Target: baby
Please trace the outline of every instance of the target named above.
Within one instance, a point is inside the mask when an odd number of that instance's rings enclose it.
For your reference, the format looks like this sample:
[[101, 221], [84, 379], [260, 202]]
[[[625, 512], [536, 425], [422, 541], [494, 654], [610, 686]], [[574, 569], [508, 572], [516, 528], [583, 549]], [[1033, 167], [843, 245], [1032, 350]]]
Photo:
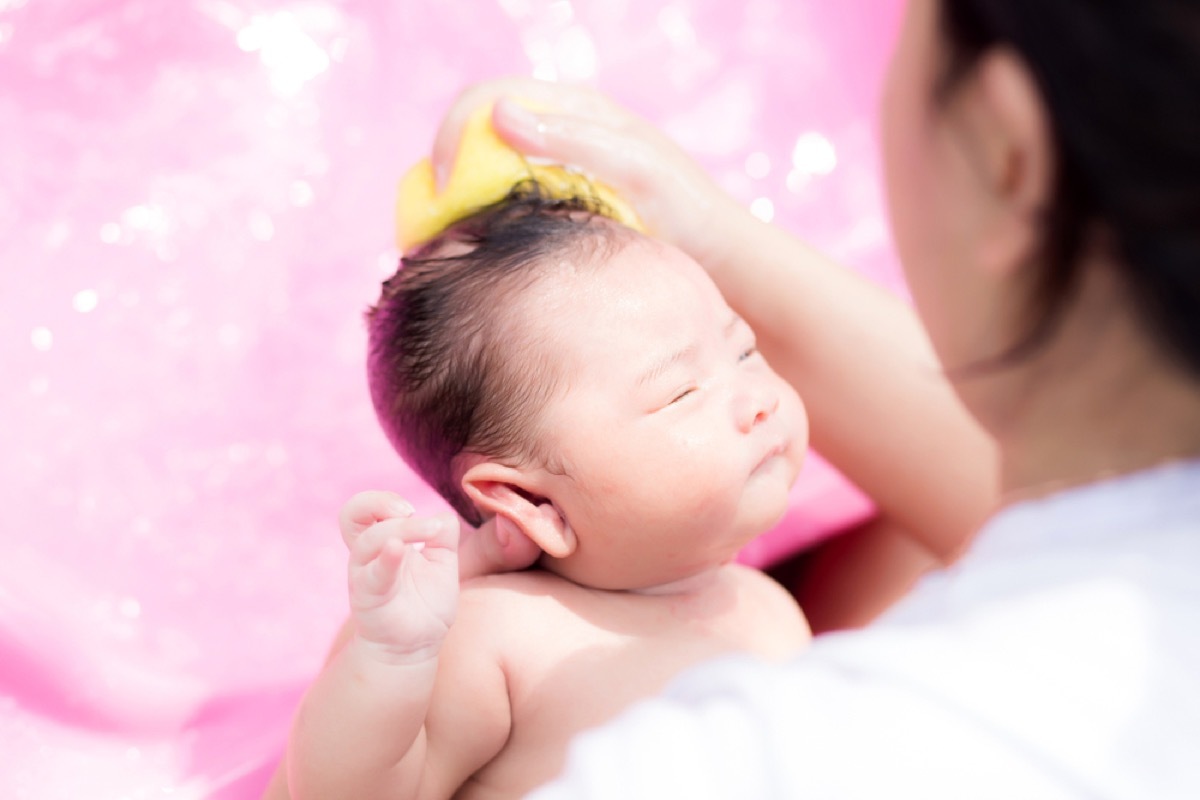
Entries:
[[380, 494], [359, 496], [342, 515], [349, 551], [353, 631], [306, 695], [289, 743], [288, 776], [293, 798], [519, 797], [558, 773], [573, 735], [603, 722], [696, 662], [735, 650], [782, 658], [808, 642], [808, 627], [790, 595], [765, 575], [731, 561], [741, 547], [780, 519], [807, 447], [807, 421], [799, 396], [758, 354], [752, 329], [732, 311], [702, 268], [681, 252], [600, 216], [594, 199], [552, 199], [528, 184], [497, 205], [482, 210], [405, 258], [369, 316], [371, 392], [382, 426], [404, 459], [468, 521], [501, 542], [526, 539], [542, 551], [535, 569], [458, 581], [458, 525], [445, 517], [400, 524], [405, 512]]

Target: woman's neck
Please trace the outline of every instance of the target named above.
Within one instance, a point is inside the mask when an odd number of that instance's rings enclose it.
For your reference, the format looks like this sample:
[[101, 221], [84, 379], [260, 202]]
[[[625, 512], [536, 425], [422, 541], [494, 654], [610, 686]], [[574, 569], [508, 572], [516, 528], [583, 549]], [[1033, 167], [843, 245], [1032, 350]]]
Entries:
[[1137, 320], [1113, 313], [1115, 303], [1107, 306], [1104, 322], [1071, 320], [1064, 324], [1054, 342], [1018, 371], [1025, 372], [1013, 388], [1006, 412], [993, 430], [1001, 449], [1002, 504], [1006, 504], [1181, 459], [1200, 457], [1200, 380], [1175, 364], [1147, 337]]
[[[1077, 419], [1065, 419], [1041, 436], [1002, 443], [1002, 505], [1049, 494], [1068, 488], [1177, 461], [1200, 457], [1200, 430], [1193, 426], [1169, 424], [1163, 403], [1142, 407], [1146, 416], [1140, 421], [1121, 418], [1107, 420], [1081, 416]], [[1191, 399], [1193, 411], [1200, 403], [1200, 396]]]

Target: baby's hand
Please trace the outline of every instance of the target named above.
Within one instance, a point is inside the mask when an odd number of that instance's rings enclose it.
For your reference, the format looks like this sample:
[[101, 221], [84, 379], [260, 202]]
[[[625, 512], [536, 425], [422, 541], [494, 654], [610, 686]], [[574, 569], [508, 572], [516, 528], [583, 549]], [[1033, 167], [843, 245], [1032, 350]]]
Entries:
[[340, 517], [341, 532], [350, 551], [348, 576], [350, 603], [358, 638], [383, 659], [395, 663], [415, 663], [435, 656], [455, 616], [459, 582], [457, 548], [459, 530], [457, 518], [451, 514], [411, 519], [412, 508], [397, 496], [386, 492], [366, 492], [356, 495], [343, 507]]

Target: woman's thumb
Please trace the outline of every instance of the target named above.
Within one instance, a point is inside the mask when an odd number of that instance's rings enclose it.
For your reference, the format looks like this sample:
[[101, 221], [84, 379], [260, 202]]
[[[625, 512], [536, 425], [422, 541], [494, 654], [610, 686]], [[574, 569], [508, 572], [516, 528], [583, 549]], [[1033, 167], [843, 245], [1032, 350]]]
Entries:
[[547, 124], [538, 114], [510, 98], [500, 98], [493, 109], [492, 123], [494, 128], [503, 139], [517, 150], [527, 155], [545, 155]]

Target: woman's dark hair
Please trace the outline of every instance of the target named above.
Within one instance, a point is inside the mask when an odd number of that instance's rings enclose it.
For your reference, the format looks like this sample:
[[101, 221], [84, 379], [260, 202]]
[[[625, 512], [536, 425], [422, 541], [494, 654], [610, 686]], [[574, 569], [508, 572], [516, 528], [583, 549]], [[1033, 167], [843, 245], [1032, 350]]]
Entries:
[[534, 182], [518, 185], [502, 202], [479, 210], [401, 260], [396, 274], [384, 283], [378, 303], [367, 312], [369, 335], [368, 378], [373, 404], [383, 429], [403, 459], [465, 519], [478, 527], [483, 518], [461, 488], [456, 459], [465, 452], [495, 457], [533, 457], [547, 460], [535, 444], [538, 414], [558, 384], [558, 372], [529, 326], [521, 324], [520, 313], [530, 310], [514, 300], [543, 277], [597, 262], [623, 235], [621, 226], [596, 219], [607, 210], [594, 196], [551, 198]]
[[1064, 307], [1078, 285], [1084, 248], [1098, 240], [1108, 242], [1145, 328], [1176, 361], [1200, 378], [1200, 3], [1195, 0], [941, 0], [941, 28], [949, 53], [940, 93], [947, 97], [987, 51], [996, 46], [1010, 47], [1024, 60], [1039, 88], [1048, 113], [1057, 157], [1056, 185], [1050, 208], [1046, 209], [1040, 284], [1035, 287], [1036, 313], [1026, 336], [1000, 361], [1010, 361], [1031, 353], [1052, 335]]

